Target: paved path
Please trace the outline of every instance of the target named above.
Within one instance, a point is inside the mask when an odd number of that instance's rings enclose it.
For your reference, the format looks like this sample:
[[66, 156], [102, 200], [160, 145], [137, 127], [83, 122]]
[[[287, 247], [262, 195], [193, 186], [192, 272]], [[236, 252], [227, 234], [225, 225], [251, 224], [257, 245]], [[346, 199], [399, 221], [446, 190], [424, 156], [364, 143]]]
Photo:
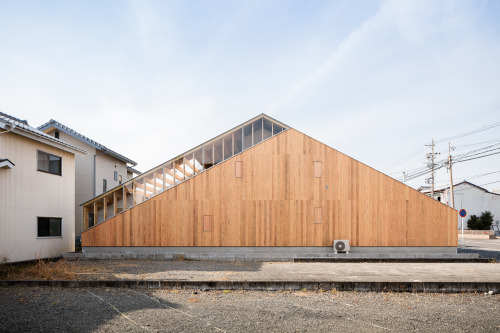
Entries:
[[88, 280], [169, 280], [192, 281], [305, 281], [313, 282], [317, 281], [326, 282], [500, 282], [500, 264], [486, 263], [301, 263], [279, 262], [260, 263], [248, 262], [174, 261], [147, 260], [88, 260], [75, 263], [73, 270], [77, 272], [77, 279]]

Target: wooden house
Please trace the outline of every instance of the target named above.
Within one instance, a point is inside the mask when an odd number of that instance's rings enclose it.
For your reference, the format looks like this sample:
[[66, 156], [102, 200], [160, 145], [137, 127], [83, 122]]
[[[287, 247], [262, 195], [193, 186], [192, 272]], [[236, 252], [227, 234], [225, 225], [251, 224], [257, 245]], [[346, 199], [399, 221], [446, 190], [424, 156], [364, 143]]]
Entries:
[[334, 240], [348, 240], [353, 252], [425, 252], [456, 253], [457, 234], [455, 210], [316, 140], [263, 114], [83, 204], [85, 231], [81, 234], [84, 251], [130, 252], [239, 253], [330, 253]]

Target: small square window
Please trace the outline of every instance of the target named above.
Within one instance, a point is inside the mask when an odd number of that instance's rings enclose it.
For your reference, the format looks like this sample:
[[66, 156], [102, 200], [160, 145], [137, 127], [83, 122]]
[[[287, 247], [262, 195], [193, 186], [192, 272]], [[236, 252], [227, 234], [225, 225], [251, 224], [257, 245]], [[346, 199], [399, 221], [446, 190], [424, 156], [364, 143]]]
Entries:
[[59, 136], [59, 131], [55, 131], [54, 135], [55, 133], [55, 138], [58, 139], [59, 139], [60, 135]]
[[46, 153], [42, 151], [38, 151], [37, 153], [38, 157], [37, 164], [38, 169], [36, 170], [49, 173], [57, 175], [61, 175], [61, 157]]
[[322, 162], [320, 161], [314, 161], [314, 177], [317, 178], [322, 178]]
[[206, 232], [212, 232], [213, 228], [212, 217], [211, 215], [204, 215], [203, 218], [203, 231]]
[[314, 224], [322, 224], [323, 222], [323, 217], [322, 208], [320, 207], [314, 207]]
[[62, 218], [39, 217], [37, 219], [37, 237], [58, 237], [62, 236]]
[[235, 177], [238, 178], [243, 178], [243, 162], [241, 161], [236, 161], [235, 164]]

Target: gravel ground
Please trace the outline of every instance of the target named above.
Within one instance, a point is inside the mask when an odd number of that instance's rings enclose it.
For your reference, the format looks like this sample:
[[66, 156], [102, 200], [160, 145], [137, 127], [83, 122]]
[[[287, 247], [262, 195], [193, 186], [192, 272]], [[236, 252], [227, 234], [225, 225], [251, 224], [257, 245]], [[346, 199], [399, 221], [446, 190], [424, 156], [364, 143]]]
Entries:
[[500, 295], [464, 294], [440, 294], [321, 292], [304, 291], [294, 292], [278, 292], [220, 291], [198, 292], [174, 290], [73, 289], [41, 288], [0, 288], [0, 332], [144, 332], [330, 332], [334, 331], [357, 332], [415, 331], [426, 332], [500, 332]]
[[500, 263], [500, 251], [484, 250], [474, 249], [462, 248], [457, 248], [457, 253], [478, 253], [480, 258], [492, 258], [496, 259], [497, 263]]

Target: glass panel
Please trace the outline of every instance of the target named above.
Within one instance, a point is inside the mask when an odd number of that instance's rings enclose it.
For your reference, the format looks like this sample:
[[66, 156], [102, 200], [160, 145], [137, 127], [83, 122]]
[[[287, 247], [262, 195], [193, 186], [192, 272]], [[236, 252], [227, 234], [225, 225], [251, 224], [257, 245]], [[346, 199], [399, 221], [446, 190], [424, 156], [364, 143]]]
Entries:
[[157, 194], [162, 192], [163, 190], [163, 167], [160, 167], [153, 172], [153, 182], [155, 190], [154, 193]]
[[263, 135], [262, 126], [262, 118], [253, 123], [253, 145], [254, 145], [261, 142], [262, 140], [262, 133]]
[[165, 180], [166, 184], [169, 188], [173, 186], [175, 181], [174, 178], [173, 163], [170, 163], [165, 165]]
[[133, 182], [134, 198], [134, 204], [137, 204], [142, 202], [143, 200], [144, 202], [144, 189], [143, 178], [142, 178]]
[[55, 174], [60, 175], [61, 173], [61, 158], [56, 156], [50, 155], [49, 156], [49, 172]]
[[153, 173], [151, 172], [144, 176], [145, 194], [145, 198], [148, 199], [154, 195], [155, 193], [154, 182], [153, 177]]
[[281, 128], [281, 126], [274, 123], [273, 124], [273, 135], [275, 135], [281, 132], [282, 132], [283, 128], [282, 126]]
[[204, 169], [207, 169], [213, 166], [213, 143], [209, 143], [204, 146]]
[[191, 153], [184, 156], [184, 165], [185, 179], [187, 179], [193, 176], [194, 174], [193, 155], [193, 153]]
[[243, 130], [239, 129], [234, 132], [234, 139], [233, 141], [234, 147], [233, 149], [234, 155], [240, 153], [242, 150], [242, 131]]
[[175, 172], [176, 177], [175, 178], [175, 184], [177, 184], [184, 180], [184, 173], [183, 162], [183, 158], [180, 158], [174, 162]]
[[269, 120], [265, 118], [263, 118], [263, 138], [264, 140], [270, 138], [272, 135], [272, 122]]
[[223, 141], [222, 138], [214, 142], [214, 165], [218, 164], [219, 163], [223, 160], [222, 148], [223, 144], [222, 145]]
[[125, 191], [126, 203], [126, 207], [129, 208], [135, 205], [133, 193], [133, 182], [131, 183], [129, 183], [124, 187]]
[[232, 138], [233, 140], [233, 133], [230, 133], [224, 137], [224, 160], [228, 159], [229, 158], [233, 155], [232, 148], [233, 150]]
[[51, 218], [50, 221], [50, 235], [53, 236], [61, 236], [61, 219], [57, 218]]
[[194, 159], [195, 173], [197, 174], [203, 171], [203, 147], [201, 147], [201, 148], [195, 151], [194, 154]]
[[49, 155], [44, 153], [40, 151], [38, 151], [38, 170], [44, 171], [48, 172], [49, 168]]
[[252, 124], [247, 124], [249, 125], [244, 126], [243, 131], [243, 148], [244, 150], [250, 148], [252, 145]]

